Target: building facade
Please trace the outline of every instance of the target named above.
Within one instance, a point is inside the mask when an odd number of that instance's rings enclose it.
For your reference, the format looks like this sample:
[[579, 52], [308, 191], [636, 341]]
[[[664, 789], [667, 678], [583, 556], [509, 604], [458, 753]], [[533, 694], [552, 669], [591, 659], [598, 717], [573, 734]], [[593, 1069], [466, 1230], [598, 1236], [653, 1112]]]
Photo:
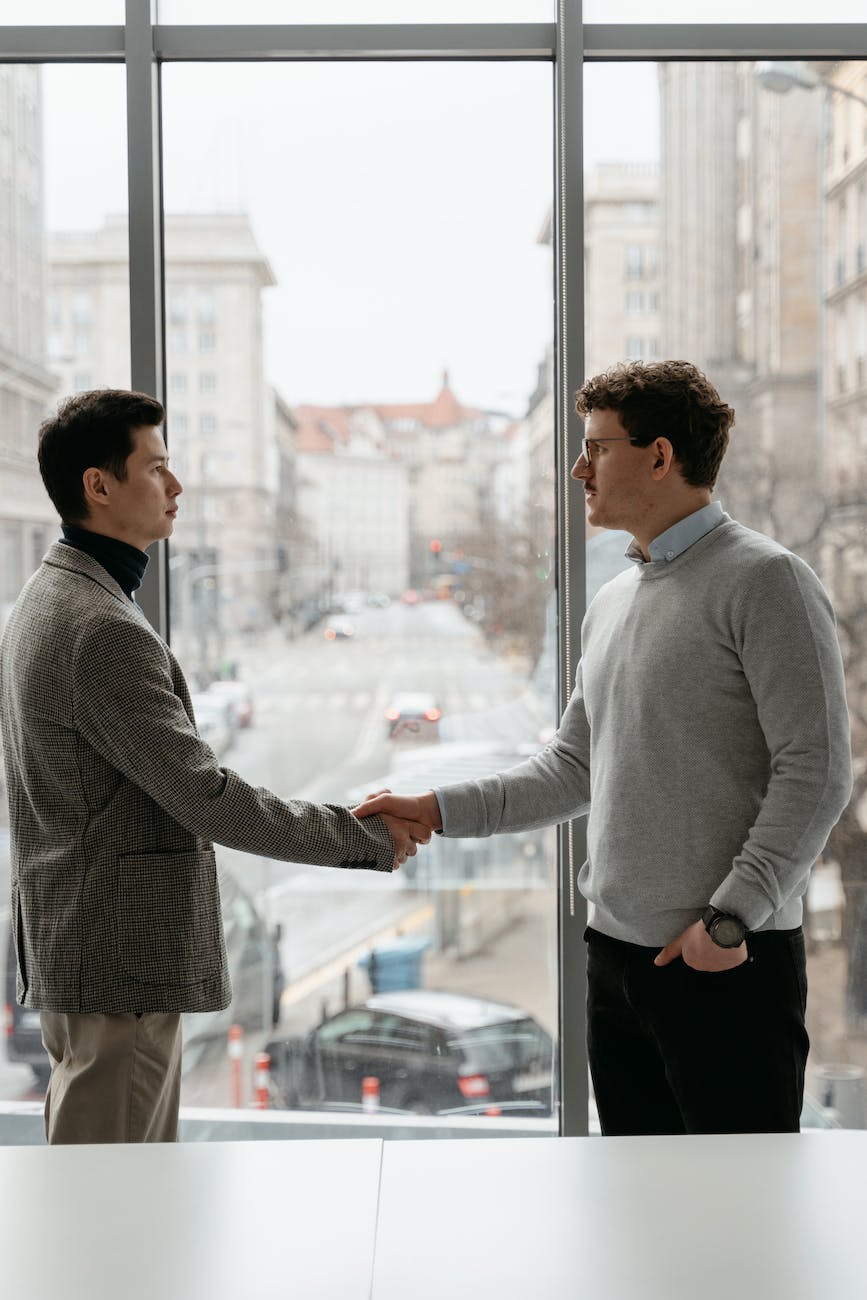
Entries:
[[37, 430], [57, 390], [57, 380], [47, 367], [45, 331], [45, 268], [43, 244], [40, 71], [28, 66], [0, 65], [0, 631], [23, 583], [38, 565], [50, 541], [57, 535], [57, 516], [43, 488], [36, 464]]

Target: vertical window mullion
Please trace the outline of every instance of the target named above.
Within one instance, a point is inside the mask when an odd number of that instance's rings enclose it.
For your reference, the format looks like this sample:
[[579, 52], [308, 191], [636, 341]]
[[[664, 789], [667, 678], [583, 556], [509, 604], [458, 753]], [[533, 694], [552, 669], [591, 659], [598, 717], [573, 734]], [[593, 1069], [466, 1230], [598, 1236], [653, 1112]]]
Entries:
[[[558, 650], [559, 707], [562, 714], [574, 683], [585, 600], [585, 540], [582, 508], [575, 506], [568, 473], [579, 455], [583, 424], [574, 409], [573, 393], [580, 384], [584, 366], [584, 256], [582, 103], [583, 85], [583, 38], [581, 0], [559, 0], [555, 68], [555, 169], [554, 247], [556, 319], [555, 328], [556, 489], [557, 499]], [[588, 1123], [588, 1078], [585, 1041], [585, 973], [582, 936], [586, 921], [586, 904], [577, 891], [576, 878], [586, 847], [585, 819], [560, 826], [558, 838], [559, 880], [559, 1003], [561, 1135], [586, 1135]]]
[[[156, 0], [126, 0], [125, 50], [126, 60], [129, 214], [129, 256], [131, 383], [134, 388], [165, 401], [164, 352], [163, 262], [159, 72], [154, 53], [153, 28], [156, 16]], [[160, 634], [168, 638], [168, 575], [166, 542], [159, 542], [154, 549], [137, 601]]]

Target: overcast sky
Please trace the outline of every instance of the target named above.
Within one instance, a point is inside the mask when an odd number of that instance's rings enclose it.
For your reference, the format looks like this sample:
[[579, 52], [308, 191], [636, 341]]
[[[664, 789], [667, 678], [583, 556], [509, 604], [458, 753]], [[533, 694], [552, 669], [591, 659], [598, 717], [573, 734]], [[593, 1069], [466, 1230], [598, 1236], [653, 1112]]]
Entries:
[[[169, 64], [164, 70], [165, 197], [168, 212], [246, 212], [279, 283], [264, 294], [267, 375], [290, 402], [418, 401], [434, 397], [445, 368], [462, 400], [522, 414], [553, 330], [550, 251], [536, 242], [552, 200], [552, 69], [548, 64]], [[44, 68], [46, 210], [49, 229], [93, 229], [126, 205], [123, 69], [83, 65]], [[551, 20], [552, 0], [299, 0], [162, 0], [162, 21], [357, 20], [360, 9], [371, 20]], [[658, 99], [654, 65], [589, 64], [585, 69], [585, 162], [648, 160], [658, 157]], [[653, 21], [797, 21], [816, 17], [812, 0], [657, 0]], [[26, 0], [4, 0], [6, 20], [120, 21], [120, 0]], [[647, 20], [646, 0], [584, 0], [585, 21]], [[825, 0], [824, 21], [863, 19], [863, 0]]]
[[[545, 64], [419, 64], [171, 65], [164, 70], [165, 197], [168, 212], [246, 211], [279, 283], [264, 293], [268, 376], [291, 402], [416, 401], [434, 397], [445, 368], [462, 400], [521, 414], [552, 333], [551, 253], [536, 242], [552, 200], [551, 68]], [[120, 67], [48, 67], [44, 70], [46, 215], [49, 229], [95, 229], [107, 213], [125, 210], [124, 81]], [[586, 69], [586, 161], [655, 158], [657, 149], [657, 91], [653, 66], [595, 65]]]

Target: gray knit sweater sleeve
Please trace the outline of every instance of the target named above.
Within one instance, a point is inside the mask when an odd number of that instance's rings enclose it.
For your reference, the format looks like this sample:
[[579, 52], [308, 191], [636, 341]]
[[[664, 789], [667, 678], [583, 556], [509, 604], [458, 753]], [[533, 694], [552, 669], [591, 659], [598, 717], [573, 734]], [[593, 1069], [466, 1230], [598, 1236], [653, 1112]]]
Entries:
[[436, 793], [443, 811], [447, 837], [484, 837], [499, 833], [523, 831], [570, 819], [588, 812], [590, 796], [590, 731], [584, 706], [580, 664], [575, 686], [555, 737], [543, 751], [513, 768], [487, 778], [438, 788]]
[[782, 550], [750, 576], [734, 624], [742, 668], [756, 705], [758, 721], [769, 751], [770, 777], [757, 816], [740, 851], [710, 900], [714, 906], [737, 915], [752, 929], [760, 927], [792, 897], [803, 892], [810, 869], [823, 850], [827, 837], [852, 794], [852, 775], [847, 706], [841, 657], [831, 605], [817, 577], [803, 561]]

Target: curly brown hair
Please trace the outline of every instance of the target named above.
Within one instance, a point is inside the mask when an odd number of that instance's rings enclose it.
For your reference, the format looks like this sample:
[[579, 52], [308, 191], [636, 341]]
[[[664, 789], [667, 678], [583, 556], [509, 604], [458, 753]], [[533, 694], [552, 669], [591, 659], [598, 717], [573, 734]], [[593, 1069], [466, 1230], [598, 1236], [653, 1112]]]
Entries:
[[716, 388], [696, 366], [684, 360], [668, 360], [659, 362], [630, 361], [621, 363], [586, 381], [576, 395], [576, 411], [584, 417], [594, 409], [614, 410], [634, 444], [647, 447], [656, 437], [664, 436], [671, 442], [676, 460], [686, 482], [695, 487], [713, 488], [729, 442], [729, 431], [735, 420], [735, 410], [722, 401]]

